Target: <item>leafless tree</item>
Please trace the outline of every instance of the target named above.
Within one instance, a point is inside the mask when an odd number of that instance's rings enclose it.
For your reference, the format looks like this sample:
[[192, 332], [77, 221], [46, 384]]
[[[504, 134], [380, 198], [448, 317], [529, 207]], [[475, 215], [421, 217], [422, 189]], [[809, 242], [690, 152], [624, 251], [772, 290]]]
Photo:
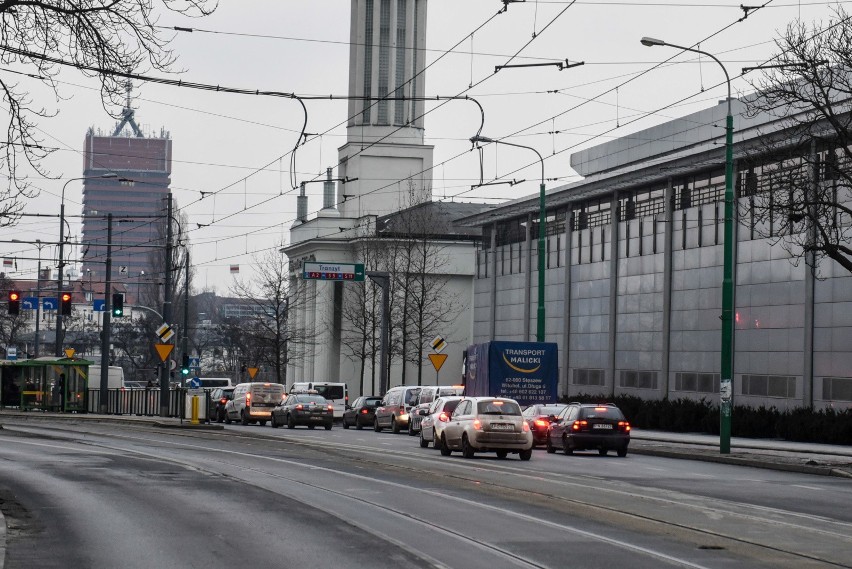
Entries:
[[[17, 346], [20, 342], [20, 335], [27, 330], [26, 316], [22, 313], [17, 315], [10, 315], [5, 309], [0, 312], [0, 344], [5, 348], [12, 346]], [[12, 288], [12, 282], [4, 273], [0, 273], [0, 294], [4, 298], [8, 298], [8, 293]]]
[[741, 162], [740, 195], [749, 197], [742, 214], [761, 237], [773, 238], [784, 246], [796, 260], [803, 259], [817, 268], [821, 259], [830, 258], [852, 273], [852, 138], [852, 21], [839, 4], [830, 22], [810, 25], [797, 21], [792, 23], [776, 41], [778, 53], [772, 64], [753, 84], [759, 96], [747, 99], [748, 112], [753, 115], [764, 113], [779, 120], [782, 130], [762, 133], [750, 159]]
[[6, 112], [6, 138], [0, 142], [0, 169], [8, 174], [8, 184], [0, 190], [0, 227], [14, 224], [28, 199], [38, 194], [27, 176], [27, 164], [40, 176], [50, 176], [43, 160], [53, 151], [43, 144], [39, 122], [59, 113], [38, 102], [39, 97], [15, 79], [16, 75], [39, 81], [53, 102], [63, 100], [58, 75], [63, 68], [77, 68], [85, 75], [99, 78], [104, 109], [117, 109], [124, 93], [124, 79], [108, 72], [143, 73], [150, 70], [169, 71], [175, 66], [176, 56], [169, 45], [173, 34], [157, 24], [158, 14], [162, 8], [183, 14], [199, 16], [211, 14], [219, 0], [75, 0], [0, 0], [0, 32], [2, 39], [0, 62], [7, 70], [0, 78], [0, 93]]

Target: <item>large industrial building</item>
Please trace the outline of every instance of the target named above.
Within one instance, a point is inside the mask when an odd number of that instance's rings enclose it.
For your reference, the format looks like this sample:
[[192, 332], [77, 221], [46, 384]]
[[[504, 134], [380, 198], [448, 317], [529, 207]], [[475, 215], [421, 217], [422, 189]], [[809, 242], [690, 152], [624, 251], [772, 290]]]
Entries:
[[[571, 155], [571, 166], [586, 179], [547, 192], [545, 302], [547, 340], [559, 344], [561, 394], [631, 394], [646, 398], [702, 398], [719, 401], [725, 169], [725, 128], [726, 103]], [[782, 233], [795, 223], [756, 215], [754, 197], [783, 190], [784, 174], [791, 166], [835, 161], [835, 150], [820, 141], [802, 151], [815, 153], [808, 161], [781, 161], [759, 153], [758, 140], [769, 133], [782, 144], [787, 134], [780, 118], [763, 115], [747, 117], [743, 100], [734, 100], [735, 131], [734, 150], [737, 212], [735, 258], [734, 402], [739, 405], [774, 406], [781, 409], [804, 406], [845, 408], [852, 404], [852, 276], [833, 261], [799, 258]], [[532, 340], [536, 329], [538, 202], [538, 194], [514, 201], [463, 221], [484, 231], [483, 247], [476, 256], [474, 343], [491, 340]], [[814, 183], [837, 184], [821, 169]], [[851, 223], [836, 215], [835, 223]], [[790, 146], [802, 144], [791, 136]]]

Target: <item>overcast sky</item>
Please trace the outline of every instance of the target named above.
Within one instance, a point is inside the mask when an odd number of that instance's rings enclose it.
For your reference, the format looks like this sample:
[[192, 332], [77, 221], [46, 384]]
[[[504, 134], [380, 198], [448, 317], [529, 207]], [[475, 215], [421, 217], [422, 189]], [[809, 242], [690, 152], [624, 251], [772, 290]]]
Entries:
[[[503, 4], [497, 0], [429, 0], [427, 34], [426, 95], [471, 95], [486, 108], [483, 135], [496, 138], [518, 133], [511, 141], [536, 147], [544, 157], [549, 189], [579, 179], [569, 167], [570, 153], [713, 105], [725, 97], [724, 76], [716, 63], [666, 47], [643, 48], [639, 38], [649, 35], [680, 46], [696, 44], [721, 59], [729, 71], [735, 93], [749, 93], [748, 83], [739, 78], [742, 66], [764, 63], [774, 52], [773, 39], [798, 17], [807, 22], [829, 19], [832, 3], [808, 0], [771, 0], [743, 21], [739, 1], [705, 0], [611, 0], [513, 2], [507, 12], [494, 17]], [[301, 107], [293, 100], [207, 92], [144, 83], [134, 88], [136, 117], [143, 129], [168, 131], [173, 141], [172, 192], [190, 221], [187, 232], [197, 273], [196, 290], [211, 289], [226, 295], [233, 280], [228, 266], [239, 264], [241, 280], [253, 277], [252, 255], [287, 240], [297, 201], [289, 181], [289, 155], [303, 123]], [[160, 24], [195, 28], [193, 33], [177, 32], [173, 43], [185, 81], [302, 94], [345, 95], [348, 87], [349, 0], [223, 0], [212, 17], [191, 20], [163, 12]], [[471, 103], [455, 102], [427, 105], [426, 142], [435, 146], [434, 199], [495, 202], [537, 193], [540, 168], [533, 154], [521, 149], [488, 147], [485, 154], [485, 181], [504, 176], [528, 181], [519, 185], [470, 189], [479, 179], [479, 161], [468, 140], [479, 129], [480, 113]], [[62, 185], [70, 178], [82, 176], [82, 147], [89, 126], [110, 135], [115, 123], [102, 108], [95, 84], [71, 70], [61, 74], [62, 101], [35, 90], [36, 101], [60, 113], [39, 123], [46, 145], [60, 148], [47, 163], [57, 180], [35, 180], [42, 193], [26, 211], [58, 214]], [[310, 101], [307, 132], [324, 134], [298, 151], [297, 180], [313, 179], [337, 164], [337, 148], [345, 142], [345, 102]], [[23, 218], [16, 228], [1, 231], [23, 241], [58, 238], [57, 219]], [[493, 71], [520, 50], [516, 64], [569, 59], [586, 65], [560, 71], [547, 67]], [[71, 182], [65, 195], [72, 236], [80, 236], [81, 182]], [[0, 243], [5, 256], [36, 257], [35, 247]], [[34, 278], [36, 261], [20, 260], [12, 278]], [[322, 184], [307, 185], [311, 214], [321, 207]], [[42, 258], [56, 260], [56, 251], [45, 247]], [[647, 71], [674, 55], [673, 64]], [[445, 52], [460, 42], [454, 53]]]

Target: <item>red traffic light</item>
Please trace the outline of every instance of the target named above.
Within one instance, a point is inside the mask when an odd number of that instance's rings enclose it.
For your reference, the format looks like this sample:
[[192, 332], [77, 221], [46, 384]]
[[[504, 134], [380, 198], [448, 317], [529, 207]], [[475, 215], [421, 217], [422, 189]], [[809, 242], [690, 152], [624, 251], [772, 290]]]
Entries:
[[71, 299], [72, 298], [70, 293], [63, 293], [61, 297], [62, 301], [65, 302], [69, 302]]
[[72, 294], [69, 292], [63, 292], [60, 296], [60, 312], [63, 316], [67, 316], [71, 315], [72, 311]]
[[10, 291], [9, 294], [9, 300], [14, 301], [16, 301], [20, 299], [20, 294], [16, 291]]

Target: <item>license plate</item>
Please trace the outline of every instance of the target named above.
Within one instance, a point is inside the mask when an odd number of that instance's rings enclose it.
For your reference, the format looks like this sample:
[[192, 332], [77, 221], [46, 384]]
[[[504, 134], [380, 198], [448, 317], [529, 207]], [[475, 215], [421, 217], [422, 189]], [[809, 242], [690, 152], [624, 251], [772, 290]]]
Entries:
[[515, 427], [511, 424], [502, 424], [498, 423], [496, 424], [492, 424], [491, 426], [491, 430], [498, 431], [513, 431]]
[[611, 430], [613, 429], [613, 425], [609, 424], [596, 424], [592, 426], [594, 427], [592, 428], [597, 429]]
[[321, 416], [311, 416], [310, 419], [313, 420], [318, 420], [316, 421], [322, 420], [325, 418]]

